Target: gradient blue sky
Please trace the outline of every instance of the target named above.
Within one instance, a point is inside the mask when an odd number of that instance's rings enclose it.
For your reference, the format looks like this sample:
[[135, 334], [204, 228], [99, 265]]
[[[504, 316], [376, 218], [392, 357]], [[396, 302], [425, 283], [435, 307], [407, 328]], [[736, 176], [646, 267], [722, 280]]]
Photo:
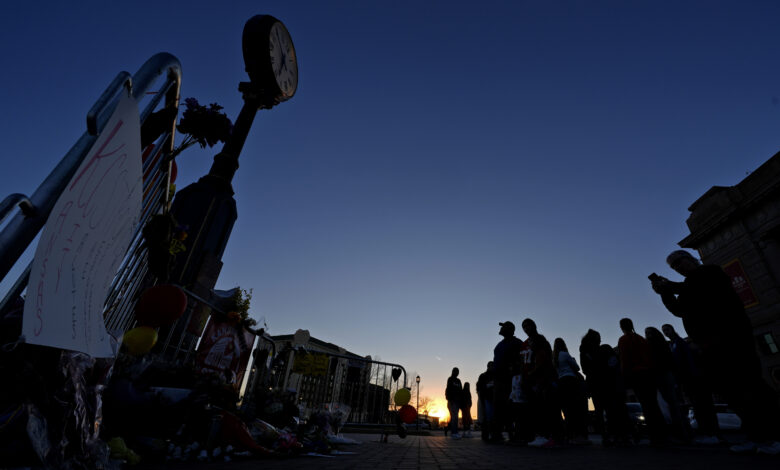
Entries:
[[[178, 56], [183, 66], [182, 96], [222, 104], [233, 119], [242, 105], [236, 84], [245, 79], [240, 44], [243, 23], [254, 14], [270, 13], [288, 25], [299, 56], [300, 80], [296, 97], [272, 110], [260, 112], [247, 141], [234, 183], [239, 216], [226, 252], [219, 286], [253, 288], [252, 315], [266, 318], [272, 334], [287, 334], [301, 327], [321, 339], [404, 366], [422, 376], [422, 395], [439, 396], [452, 366], [460, 366], [463, 381], [476, 381], [499, 338], [497, 322], [533, 317], [549, 340], [561, 335], [574, 351], [587, 328], [595, 328], [613, 345], [619, 338], [618, 318], [631, 316], [639, 330], [673, 320], [648, 285], [650, 271], [676, 279], [663, 260], [686, 234], [687, 207], [713, 185], [734, 185], [780, 148], [780, 43], [776, 25], [780, 10], [778, 2], [666, 1], [334, 2], [286, 1], [91, 2], [20, 2], [0, 17], [2, 171], [0, 177], [3, 193], [31, 192], [84, 130], [86, 112], [118, 70], [133, 72], [150, 56], [162, 50]], [[206, 173], [217, 150], [189, 150], [179, 157], [179, 189]]]

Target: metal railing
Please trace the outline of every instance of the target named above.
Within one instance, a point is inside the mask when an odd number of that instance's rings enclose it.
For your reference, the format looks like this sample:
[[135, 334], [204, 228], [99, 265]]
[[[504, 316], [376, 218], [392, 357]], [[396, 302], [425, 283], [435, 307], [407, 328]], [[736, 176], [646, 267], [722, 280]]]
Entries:
[[[177, 58], [167, 53], [158, 53], [145, 62], [133, 77], [127, 72], [120, 72], [100, 96], [87, 115], [87, 131], [83, 134], [31, 196], [11, 194], [0, 205], [0, 223], [17, 205], [20, 209], [0, 232], [0, 280], [4, 279], [43, 227], [56, 202], [97, 139], [116, 106], [122, 89], [129, 88], [133, 97], [139, 102], [150, 93], [152, 97], [140, 112], [141, 126], [164, 98], [166, 106], [178, 107], [181, 78], [181, 66]], [[150, 217], [167, 209], [169, 196], [170, 162], [166, 157], [173, 149], [175, 122], [156, 140], [153, 150], [144, 163], [142, 215], [126, 254], [114, 279], [106, 301], [104, 314], [108, 331], [115, 334], [124, 332], [132, 326], [134, 301], [148, 271], [146, 253], [140, 231]], [[30, 269], [29, 264], [9, 290], [0, 304], [0, 313], [22, 294], [27, 285]], [[164, 78], [155, 92], [149, 92], [160, 77]]]
[[[269, 366], [258, 361], [257, 357], [268, 357], [261, 352], [266, 348], [280, 349], [278, 344], [267, 341], [258, 346], [244, 397], [244, 406], [251, 406], [256, 395], [261, 395], [263, 390], [289, 391], [295, 394], [303, 419], [318, 410], [340, 408], [350, 410], [344, 425], [395, 425], [393, 397], [399, 388], [407, 388], [407, 375], [404, 366], [347, 353], [343, 354], [289, 345], [282, 348], [268, 360]], [[301, 356], [311, 356], [309, 363], [320, 362], [309, 370], [300, 367]], [[397, 375], [393, 377], [394, 368]]]

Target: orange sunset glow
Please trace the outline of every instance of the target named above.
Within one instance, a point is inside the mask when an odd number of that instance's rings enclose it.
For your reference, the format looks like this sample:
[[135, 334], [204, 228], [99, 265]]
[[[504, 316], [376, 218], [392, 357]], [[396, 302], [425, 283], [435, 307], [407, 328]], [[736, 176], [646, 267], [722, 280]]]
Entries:
[[436, 398], [431, 405], [429, 411], [428, 415], [437, 417], [441, 420], [445, 419], [449, 419], [449, 413], [447, 407], [447, 403], [445, 399], [441, 398]]
[[[442, 398], [435, 398], [432, 403], [429, 409], [428, 415], [438, 417], [441, 423], [448, 422], [450, 418], [446, 399]], [[476, 407], [472, 406], [471, 410], [472, 418], [476, 420]]]

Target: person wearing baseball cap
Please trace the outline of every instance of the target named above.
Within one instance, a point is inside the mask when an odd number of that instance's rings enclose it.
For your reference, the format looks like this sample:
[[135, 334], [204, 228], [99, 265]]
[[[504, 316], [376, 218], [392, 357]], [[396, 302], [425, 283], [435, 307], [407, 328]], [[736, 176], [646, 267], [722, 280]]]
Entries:
[[490, 433], [492, 442], [499, 442], [503, 440], [503, 430], [509, 422], [508, 418], [511, 414], [509, 407], [509, 397], [511, 392], [512, 376], [519, 372], [520, 356], [525, 344], [519, 338], [515, 337], [515, 326], [511, 321], [499, 322], [500, 329], [499, 334], [504, 338], [495, 346], [493, 359], [495, 376], [494, 397], [494, 422]]
[[503, 331], [509, 332], [509, 334], [513, 335], [516, 329], [514, 324], [510, 321], [506, 321], [504, 322], [500, 322], [498, 323], [501, 328], [500, 329], [499, 334], [503, 336], [502, 330]]

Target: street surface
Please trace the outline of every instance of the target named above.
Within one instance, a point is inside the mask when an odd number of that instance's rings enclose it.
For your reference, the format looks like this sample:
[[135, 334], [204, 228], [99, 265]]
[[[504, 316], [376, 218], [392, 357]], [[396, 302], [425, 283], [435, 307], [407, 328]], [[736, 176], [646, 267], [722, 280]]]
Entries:
[[726, 469], [775, 470], [780, 469], [780, 456], [752, 455], [737, 455], [730, 452], [727, 447], [707, 447], [681, 446], [658, 449], [642, 444], [629, 448], [605, 448], [599, 445], [550, 449], [529, 448], [503, 444], [490, 445], [477, 438], [453, 440], [438, 433], [432, 436], [408, 436], [405, 440], [391, 435], [387, 444], [379, 442], [379, 434], [345, 434], [350, 438], [361, 441], [361, 445], [342, 445], [339, 450], [355, 454], [326, 457], [297, 456], [288, 458], [258, 459], [227, 462], [201, 463], [172, 463], [149, 466], [142, 465], [135, 468], [152, 469], [242, 470], [257, 469], [315, 469], [332, 470], [353, 469], [390, 470], [432, 469], [436, 470], [459, 469], [491, 470], [495, 469], [552, 470], [574, 469], [675, 470], [705, 469], [710, 470]]

